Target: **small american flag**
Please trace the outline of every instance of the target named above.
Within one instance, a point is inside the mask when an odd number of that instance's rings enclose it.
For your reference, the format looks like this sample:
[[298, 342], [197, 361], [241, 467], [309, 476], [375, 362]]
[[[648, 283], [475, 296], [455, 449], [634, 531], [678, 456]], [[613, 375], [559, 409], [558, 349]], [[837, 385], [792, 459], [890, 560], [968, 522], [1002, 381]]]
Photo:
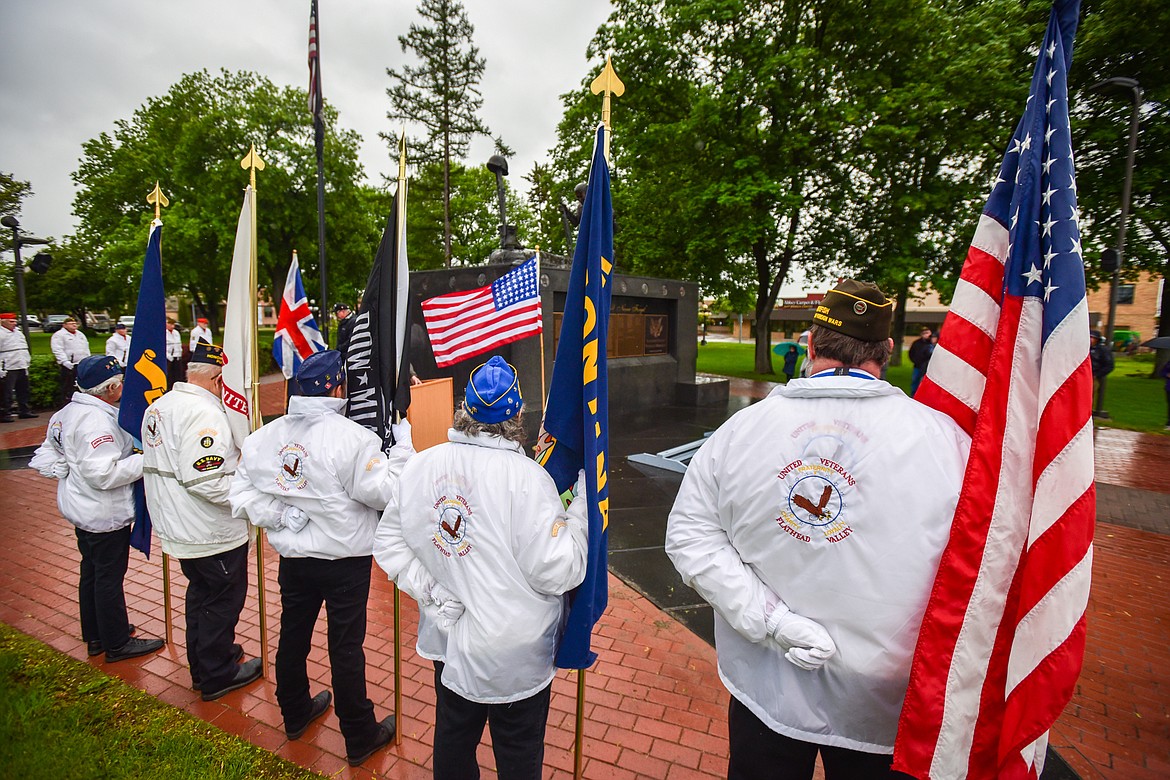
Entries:
[[1023, 117], [1014, 133], [973, 240], [940, 339], [916, 399], [951, 416], [972, 435], [972, 448], [948, 544], [941, 561], [919, 637], [895, 747], [894, 768], [920, 778], [1036, 778], [1042, 772], [1049, 730], [1071, 698], [1083, 661], [1095, 515], [1088, 318], [1069, 123], [1066, 79], [1079, 12], [1079, 0], [1055, 2]]
[[450, 293], [423, 301], [422, 308], [437, 367], [447, 366], [489, 351], [495, 348], [542, 332], [542, 310], [539, 292], [535, 257], [501, 277], [489, 285], [470, 291]]
[[308, 107], [311, 113], [315, 118], [320, 116], [322, 106], [318, 43], [318, 9], [317, 0], [312, 0], [309, 25], [308, 60], [309, 72]]

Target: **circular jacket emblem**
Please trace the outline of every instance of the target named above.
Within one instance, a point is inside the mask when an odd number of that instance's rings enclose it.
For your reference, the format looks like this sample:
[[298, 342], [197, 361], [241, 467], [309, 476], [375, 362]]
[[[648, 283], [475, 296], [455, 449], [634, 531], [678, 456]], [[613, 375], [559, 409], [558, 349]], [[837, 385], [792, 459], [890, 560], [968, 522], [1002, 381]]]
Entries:
[[144, 443], [151, 447], [158, 447], [162, 440], [162, 436], [161, 415], [157, 409], [149, 409], [143, 421], [142, 434]]
[[209, 448], [213, 445], [214, 441], [211, 436], [203, 436], [200, 440], [200, 445], [204, 448]]
[[436, 501], [433, 507], [436, 513], [437, 525], [433, 538], [433, 543], [436, 549], [447, 558], [455, 557], [460, 558], [468, 554], [474, 548], [467, 537], [472, 512], [466, 500], [460, 495], [447, 494]]
[[856, 480], [848, 470], [830, 458], [810, 457], [795, 460], [784, 467], [777, 475], [784, 493], [776, 523], [785, 532], [800, 542], [809, 543], [816, 539], [835, 544], [851, 536], [854, 530], [846, 521], [846, 502], [842, 491], [847, 491], [855, 486]]
[[307, 483], [307, 478], [305, 474], [305, 462], [307, 458], [307, 451], [301, 444], [292, 443], [284, 446], [278, 453], [279, 467], [276, 476], [276, 480], [279, 487], [286, 491], [303, 489]]

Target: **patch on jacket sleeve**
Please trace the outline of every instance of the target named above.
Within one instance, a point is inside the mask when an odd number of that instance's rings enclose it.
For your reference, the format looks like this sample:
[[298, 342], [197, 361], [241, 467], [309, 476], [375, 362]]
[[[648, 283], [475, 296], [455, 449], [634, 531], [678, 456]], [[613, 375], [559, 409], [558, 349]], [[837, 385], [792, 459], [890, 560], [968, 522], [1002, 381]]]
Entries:
[[223, 464], [225, 459], [217, 455], [207, 455], [199, 458], [193, 463], [193, 467], [196, 471], [205, 472], [220, 468]]
[[96, 448], [107, 443], [113, 443], [114, 439], [112, 435], [106, 434], [95, 439], [90, 442], [92, 448]]

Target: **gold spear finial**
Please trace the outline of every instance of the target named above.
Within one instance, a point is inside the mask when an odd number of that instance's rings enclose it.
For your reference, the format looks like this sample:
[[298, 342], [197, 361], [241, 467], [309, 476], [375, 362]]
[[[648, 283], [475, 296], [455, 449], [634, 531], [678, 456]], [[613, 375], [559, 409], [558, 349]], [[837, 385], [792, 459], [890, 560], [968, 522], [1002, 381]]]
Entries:
[[399, 181], [405, 180], [407, 164], [406, 157], [406, 143], [405, 126], [403, 125], [400, 131], [399, 148], [400, 152], [399, 167]]
[[241, 161], [241, 167], [250, 170], [250, 185], [254, 190], [256, 187], [256, 171], [265, 169], [265, 163], [256, 152], [254, 144], [252, 144], [249, 152]]
[[169, 201], [162, 192], [158, 181], [156, 179], [156, 185], [154, 189], [146, 198], [147, 203], [154, 206], [154, 213], [155, 220], [160, 220], [161, 208], [169, 206]]
[[607, 55], [606, 63], [601, 73], [591, 84], [591, 90], [593, 94], [603, 93], [602, 116], [602, 122], [606, 128], [605, 145], [605, 155], [608, 162], [610, 156], [610, 138], [612, 134], [612, 129], [610, 117], [611, 113], [611, 95], [622, 96], [626, 87], [613, 68], [610, 55]]

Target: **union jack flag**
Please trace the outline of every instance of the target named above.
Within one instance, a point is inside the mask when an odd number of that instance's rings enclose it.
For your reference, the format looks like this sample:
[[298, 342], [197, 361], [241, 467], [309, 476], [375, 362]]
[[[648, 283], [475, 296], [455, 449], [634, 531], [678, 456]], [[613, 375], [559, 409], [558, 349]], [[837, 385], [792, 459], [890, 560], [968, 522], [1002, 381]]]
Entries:
[[953, 417], [973, 436], [970, 456], [948, 546], [944, 552], [919, 637], [895, 747], [894, 768], [920, 778], [1036, 778], [1042, 772], [1049, 730], [1072, 696], [1083, 661], [1095, 515], [1088, 318], [1069, 123], [1066, 79], [1079, 12], [1079, 0], [1056, 0], [1035, 69], [1025, 113], [1015, 131], [972, 242], [940, 340], [916, 399]]
[[326, 344], [317, 326], [303, 286], [297, 255], [294, 250], [281, 303], [273, 346], [273, 356], [286, 378], [291, 380], [302, 360], [315, 352], [326, 349]]

